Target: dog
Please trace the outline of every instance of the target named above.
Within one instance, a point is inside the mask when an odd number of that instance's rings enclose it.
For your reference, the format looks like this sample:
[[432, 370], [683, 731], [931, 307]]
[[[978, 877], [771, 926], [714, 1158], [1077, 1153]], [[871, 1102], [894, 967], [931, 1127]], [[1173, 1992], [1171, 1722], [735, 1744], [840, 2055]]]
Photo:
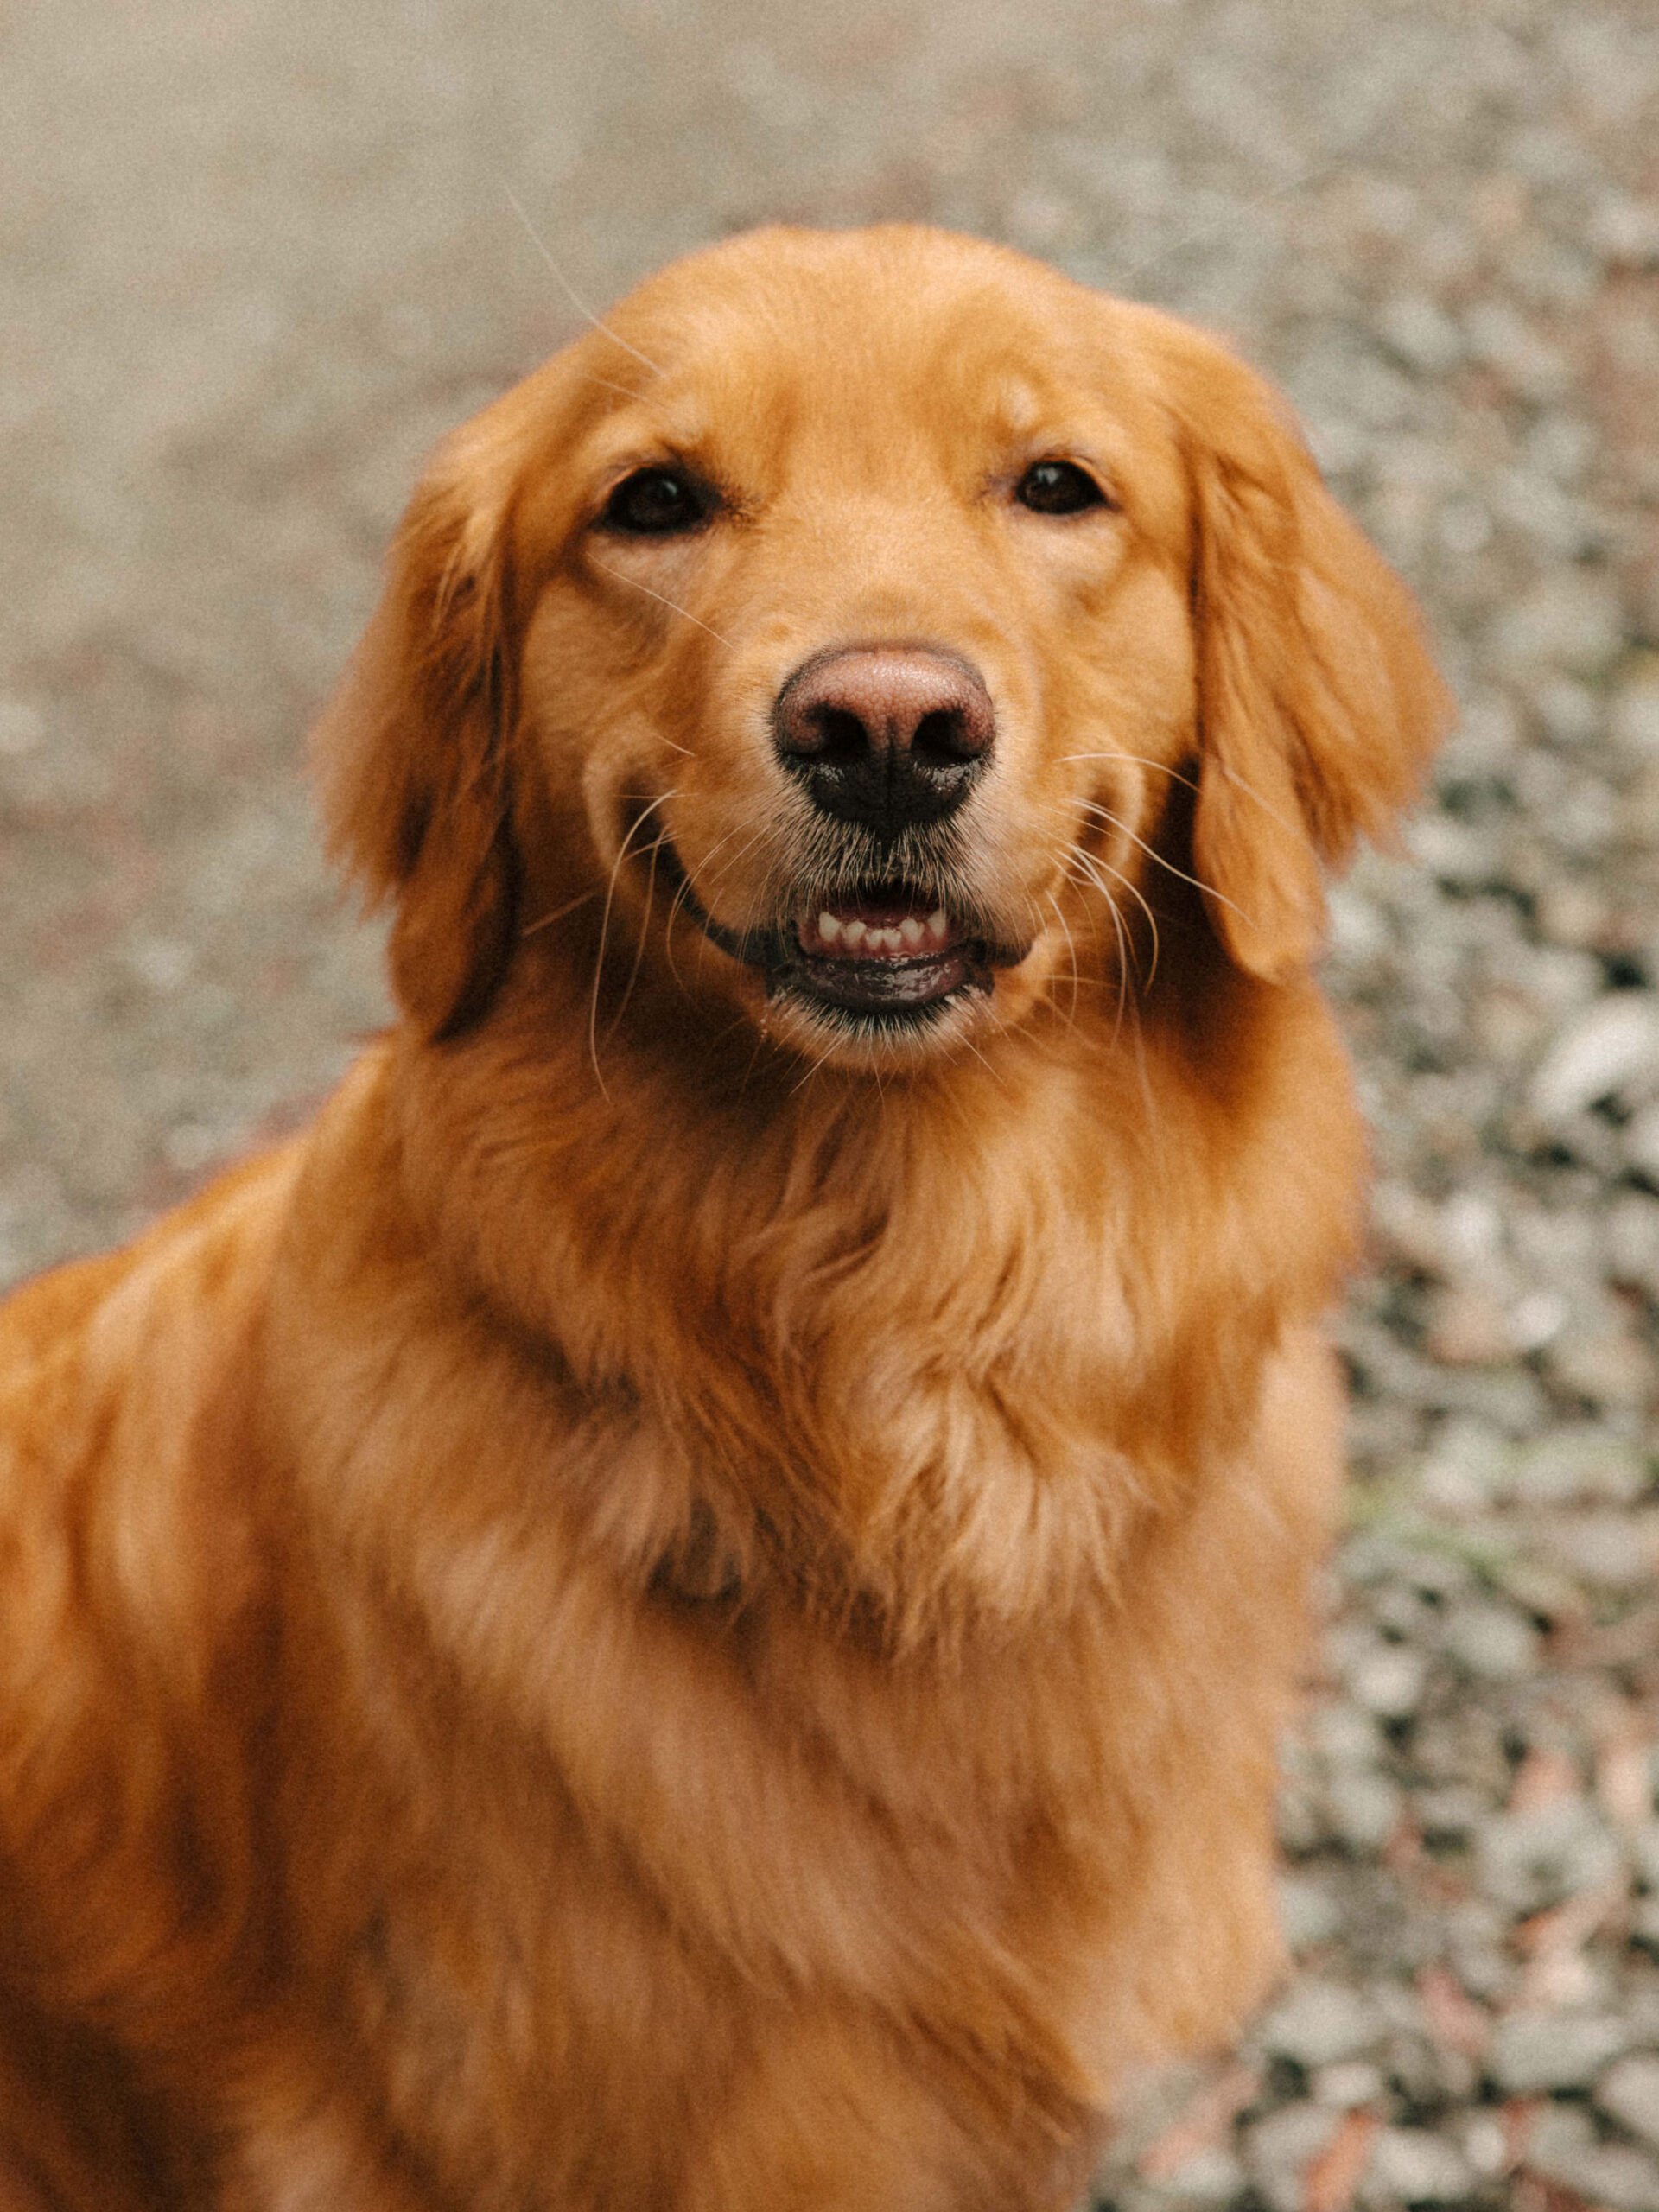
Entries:
[[988, 243], [899, 226], [745, 234], [672, 265], [440, 448], [397, 536], [385, 598], [315, 740], [332, 849], [390, 918], [397, 1019], [303, 1135], [232, 1172], [122, 1252], [48, 1274], [0, 1313], [0, 2202], [87, 2212], [1002, 2212], [1074, 2202], [1132, 2071], [1230, 2037], [1280, 1968], [1271, 1890], [1274, 1766], [1340, 1473], [1341, 1395], [1320, 1325], [1356, 1250], [1365, 1154], [1343, 1051], [1314, 980], [1327, 870], [1412, 797], [1446, 713], [1408, 594], [1328, 496], [1282, 403], [1217, 341]]

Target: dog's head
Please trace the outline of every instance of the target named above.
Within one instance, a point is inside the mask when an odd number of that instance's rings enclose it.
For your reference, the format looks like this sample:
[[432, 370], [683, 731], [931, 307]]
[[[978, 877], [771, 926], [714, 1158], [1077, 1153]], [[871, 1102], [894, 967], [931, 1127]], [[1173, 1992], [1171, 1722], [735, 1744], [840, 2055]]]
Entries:
[[475, 1026], [534, 937], [573, 915], [619, 1006], [642, 961], [678, 976], [690, 996], [734, 997], [777, 1041], [820, 1059], [879, 1069], [924, 1058], [1097, 979], [1122, 988], [1151, 908], [1198, 900], [1230, 962], [1270, 983], [1300, 972], [1323, 934], [1322, 874], [1409, 797], [1445, 713], [1405, 591], [1337, 508], [1275, 397], [1220, 346], [1159, 313], [1095, 295], [1007, 250], [915, 227], [856, 232], [759, 232], [673, 265], [441, 448], [402, 527], [387, 595], [318, 734], [334, 840], [375, 897], [396, 900], [392, 975], [407, 1015], [440, 1039]]

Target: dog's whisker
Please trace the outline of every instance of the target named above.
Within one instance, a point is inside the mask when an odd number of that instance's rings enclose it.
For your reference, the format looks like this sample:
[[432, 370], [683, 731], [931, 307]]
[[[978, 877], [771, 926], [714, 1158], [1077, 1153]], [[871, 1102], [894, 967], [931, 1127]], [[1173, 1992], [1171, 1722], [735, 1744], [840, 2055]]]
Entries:
[[1360, 135], [1338, 159], [1310, 166], [1285, 181], [1233, 207], [1192, 229], [1125, 270], [1116, 274], [1112, 282], [1127, 291], [1145, 274], [1195, 245], [1237, 227], [1251, 214], [1275, 202], [1348, 171], [1355, 156], [1376, 133], [1376, 125]]
[[[1159, 934], [1155, 915], [1136, 884], [1099, 856], [1090, 855], [1075, 843], [1067, 849], [1090, 883], [1103, 894], [1113, 918], [1123, 963], [1122, 971], [1127, 977], [1131, 963], [1138, 985], [1143, 990], [1149, 988], [1155, 976], [1159, 954]], [[1133, 940], [1127, 936], [1117, 898], [1105, 880], [1109, 875], [1133, 896], [1147, 918], [1152, 938], [1151, 963], [1144, 979], [1140, 976], [1138, 962], [1134, 959]]]
[[681, 605], [635, 578], [606, 563], [594, 559], [593, 566], [646, 594], [705, 632], [729, 650], [735, 650], [732, 642]]
[[1305, 824], [1297, 820], [1287, 817], [1262, 796], [1253, 785], [1235, 769], [1217, 760], [1213, 764], [1233, 786], [1251, 800], [1279, 826], [1298, 842], [1311, 848], [1313, 843]]
[[1197, 780], [1185, 774], [1178, 768], [1149, 757], [1122, 751], [1087, 751], [1058, 757], [1056, 765], [1073, 765], [1096, 761], [1119, 761], [1141, 766], [1163, 774], [1196, 792], [1199, 787]]
[[1133, 897], [1145, 915], [1152, 934], [1152, 963], [1141, 988], [1149, 988], [1156, 972], [1159, 950], [1159, 934], [1156, 916], [1138, 885], [1098, 855], [1090, 855], [1075, 842], [1067, 849], [1103, 893], [1116, 913], [1117, 900], [1099, 873], [1103, 870]]
[[667, 833], [660, 831], [649, 848], [651, 860], [647, 880], [646, 899], [637, 938], [633, 960], [627, 980], [606, 1033], [605, 1040], [607, 1044], [623, 1017], [638, 981], [650, 927], [658, 863]]
[[1067, 1017], [1068, 1026], [1075, 1026], [1078, 1005], [1079, 981], [1076, 944], [1063, 909], [1052, 890], [1046, 894], [1066, 940], [1071, 985], [1071, 1005]]
[[[1128, 982], [1133, 956], [1133, 946], [1116, 899], [1108, 892], [1104, 902], [1112, 921], [1117, 948], [1116, 970], [1117, 1001], [1111, 1040], [1115, 1049], [1119, 1039], [1129, 1001]], [[1077, 852], [1077, 857], [1084, 861], [1087, 857]]]
[[1225, 894], [1176, 865], [1123, 823], [1122, 818], [1097, 802], [1079, 802], [1083, 810], [1120, 832], [1158, 865], [1179, 880], [1199, 890], [1205, 896], [1229, 908], [1254, 927], [1253, 918]]
[[584, 382], [608, 391], [630, 400], [639, 402], [645, 394], [588, 371], [583, 376]]
[[[589, 1055], [601, 1095], [609, 1102], [610, 1094], [605, 1084], [599, 1058], [598, 1007], [608, 938], [608, 930], [618, 879], [633, 838], [653, 811], [679, 794], [671, 789], [644, 807], [633, 818], [613, 861], [607, 883], [598, 948], [595, 956], [593, 983], [590, 997], [588, 1027]], [[607, 1040], [613, 1031], [614, 1024], [607, 1032]]]
[[499, 174], [497, 181], [530, 239], [571, 303], [593, 327], [633, 357], [656, 376], [664, 374], [660, 366], [609, 327], [577, 293], [540, 236], [505, 175]]
[[552, 926], [600, 895], [596, 888], [584, 893], [522, 928], [519, 933], [521, 941]]

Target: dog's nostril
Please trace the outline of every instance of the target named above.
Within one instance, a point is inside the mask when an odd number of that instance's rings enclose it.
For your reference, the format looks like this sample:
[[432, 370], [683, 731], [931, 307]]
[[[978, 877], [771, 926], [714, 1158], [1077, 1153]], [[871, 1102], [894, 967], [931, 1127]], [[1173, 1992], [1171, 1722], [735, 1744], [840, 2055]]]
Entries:
[[912, 753], [928, 760], [956, 765], [977, 757], [985, 748], [969, 733], [966, 717], [960, 709], [938, 709], [925, 714], [916, 726], [910, 745]]
[[806, 727], [817, 741], [795, 748], [802, 756], [830, 766], [848, 765], [864, 758], [872, 749], [869, 732], [858, 715], [850, 709], [823, 703], [810, 710], [805, 718]]

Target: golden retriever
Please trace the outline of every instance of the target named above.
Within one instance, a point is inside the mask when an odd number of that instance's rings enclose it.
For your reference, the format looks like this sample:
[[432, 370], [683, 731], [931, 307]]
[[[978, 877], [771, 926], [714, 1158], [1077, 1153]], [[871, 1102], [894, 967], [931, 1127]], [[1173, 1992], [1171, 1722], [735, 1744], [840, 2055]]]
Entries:
[[899, 227], [749, 234], [676, 264], [441, 448], [397, 537], [386, 595], [316, 739], [333, 845], [392, 918], [390, 963], [401, 1014], [302, 1138], [228, 1176], [124, 1252], [47, 1275], [0, 1315], [0, 2202], [96, 2212], [1001, 2212], [1067, 2205], [1084, 2187], [1125, 2069], [1228, 2037], [1275, 1973], [1270, 1821], [1275, 1749], [1338, 1475], [1339, 1395], [1319, 1327], [1354, 1248], [1363, 1154], [1344, 1058], [1314, 982], [1323, 874], [1411, 794], [1445, 711], [1406, 593], [1330, 500], [1281, 404], [1217, 342], [984, 243]]

